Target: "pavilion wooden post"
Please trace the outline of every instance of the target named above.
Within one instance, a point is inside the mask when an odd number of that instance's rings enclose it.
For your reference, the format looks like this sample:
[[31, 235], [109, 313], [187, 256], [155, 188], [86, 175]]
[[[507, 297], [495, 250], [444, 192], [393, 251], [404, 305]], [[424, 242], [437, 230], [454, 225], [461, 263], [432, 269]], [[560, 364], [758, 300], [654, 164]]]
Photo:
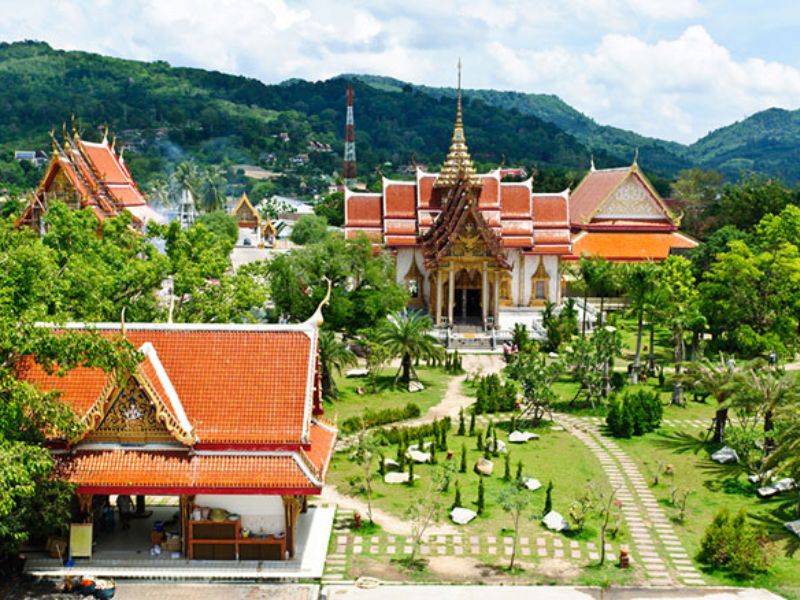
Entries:
[[301, 506], [300, 500], [296, 497], [292, 496], [282, 496], [284, 510], [286, 537], [286, 547], [289, 552], [290, 558], [294, 558], [296, 549], [296, 529], [297, 521]]
[[85, 524], [93, 522], [93, 494], [78, 494], [77, 496], [79, 509], [84, 519]]
[[191, 519], [191, 513], [193, 509], [195, 496], [191, 495], [181, 495], [179, 498], [181, 529], [181, 543], [184, 557], [189, 557], [189, 523]]

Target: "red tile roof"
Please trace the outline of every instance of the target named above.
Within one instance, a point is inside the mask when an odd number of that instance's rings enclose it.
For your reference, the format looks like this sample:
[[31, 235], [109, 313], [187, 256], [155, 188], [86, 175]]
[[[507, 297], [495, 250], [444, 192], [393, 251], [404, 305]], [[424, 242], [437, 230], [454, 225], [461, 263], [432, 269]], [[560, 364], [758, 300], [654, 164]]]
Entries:
[[345, 199], [346, 215], [346, 228], [371, 227], [382, 227], [382, 215], [381, 196], [378, 194], [348, 194]]
[[320, 488], [304, 471], [293, 454], [287, 453], [269, 456], [254, 454], [194, 454], [184, 451], [151, 451], [123, 448], [105, 450], [92, 450], [69, 454], [56, 454], [56, 476], [81, 488], [90, 488], [97, 493], [112, 493], [132, 488], [145, 492], [149, 489], [160, 494], [195, 492], [199, 490], [213, 490], [244, 493], [249, 489], [264, 493], [273, 490], [294, 490], [298, 493], [316, 493]]
[[[315, 343], [307, 333], [298, 329], [263, 326], [182, 326], [129, 324], [125, 336], [138, 348], [148, 341], [154, 347], [201, 444], [294, 444], [306, 441], [315, 363]], [[83, 415], [99, 397], [108, 377], [97, 369], [77, 368], [61, 376], [48, 374], [31, 360], [24, 360], [20, 365], [19, 376], [45, 390], [57, 390], [78, 415]], [[119, 325], [103, 325], [102, 335], [119, 335]]]
[[578, 234], [573, 240], [573, 249], [571, 259], [576, 259], [582, 256], [598, 256], [611, 260], [623, 261], [648, 260], [663, 260], [669, 256], [671, 249], [689, 249], [697, 246], [697, 242], [682, 234], [675, 232], [666, 233], [652, 232], [601, 232], [589, 231]]
[[385, 219], [396, 218], [407, 218], [414, 219], [416, 216], [416, 185], [410, 182], [406, 184], [386, 184], [384, 190], [385, 214]]
[[573, 223], [584, 223], [589, 219], [599, 206], [608, 196], [630, 173], [630, 167], [590, 171], [570, 196], [570, 215]]

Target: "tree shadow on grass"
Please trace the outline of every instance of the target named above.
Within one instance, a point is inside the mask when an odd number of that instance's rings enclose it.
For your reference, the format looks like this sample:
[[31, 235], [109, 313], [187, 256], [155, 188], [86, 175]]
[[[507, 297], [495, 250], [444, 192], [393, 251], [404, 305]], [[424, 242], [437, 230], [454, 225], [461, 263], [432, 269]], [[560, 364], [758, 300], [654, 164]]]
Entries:
[[796, 506], [796, 501], [782, 501], [777, 510], [772, 512], [753, 515], [750, 518], [767, 532], [769, 539], [774, 543], [785, 543], [785, 556], [789, 558], [793, 558], [800, 548], [800, 537], [787, 529], [784, 525], [785, 522], [792, 520], [797, 519]]
[[670, 433], [658, 432], [656, 437], [653, 441], [653, 445], [659, 448], [666, 449], [678, 454], [693, 454], [698, 455], [703, 451], [708, 450], [709, 444], [703, 439], [686, 432], [674, 431]]

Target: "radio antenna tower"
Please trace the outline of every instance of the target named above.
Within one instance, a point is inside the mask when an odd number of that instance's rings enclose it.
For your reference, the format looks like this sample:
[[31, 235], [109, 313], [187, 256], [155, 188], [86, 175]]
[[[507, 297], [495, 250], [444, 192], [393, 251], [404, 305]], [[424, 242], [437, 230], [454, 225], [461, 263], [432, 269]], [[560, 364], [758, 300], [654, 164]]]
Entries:
[[344, 185], [349, 188], [353, 188], [356, 182], [356, 161], [355, 138], [353, 103], [353, 92], [352, 85], [348, 85], [347, 95], [346, 123], [343, 174]]

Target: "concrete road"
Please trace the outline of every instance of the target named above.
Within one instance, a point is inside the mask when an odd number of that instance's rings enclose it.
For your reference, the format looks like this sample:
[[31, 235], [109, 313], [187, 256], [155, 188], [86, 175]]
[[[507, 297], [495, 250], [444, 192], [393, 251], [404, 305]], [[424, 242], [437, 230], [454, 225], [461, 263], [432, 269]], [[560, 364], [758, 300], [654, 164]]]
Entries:
[[780, 600], [780, 597], [765, 590], [737, 588], [691, 588], [671, 589], [649, 588], [615, 588], [604, 590], [597, 588], [582, 588], [555, 586], [393, 586], [385, 585], [370, 590], [357, 588], [353, 586], [326, 586], [321, 593], [324, 600], [406, 600], [410, 598], [417, 600], [608, 600], [685, 600], [694, 599], [715, 600]]

